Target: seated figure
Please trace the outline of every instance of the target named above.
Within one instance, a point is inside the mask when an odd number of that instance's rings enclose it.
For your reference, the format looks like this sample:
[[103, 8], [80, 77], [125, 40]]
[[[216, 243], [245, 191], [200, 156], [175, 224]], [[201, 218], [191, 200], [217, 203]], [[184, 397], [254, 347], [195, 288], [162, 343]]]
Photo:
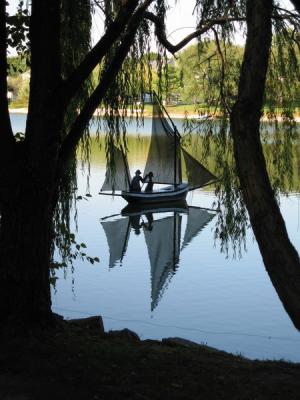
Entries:
[[141, 190], [141, 186], [140, 184], [141, 182], [144, 183], [146, 177], [144, 178], [141, 177], [141, 171], [138, 169], [135, 173], [135, 175], [132, 180], [130, 184], [130, 191], [136, 192], [140, 192]]
[[147, 175], [145, 176], [148, 176], [147, 183], [145, 190], [145, 192], [152, 192], [153, 190], [153, 184], [154, 186], [153, 179], [153, 175], [152, 171]]

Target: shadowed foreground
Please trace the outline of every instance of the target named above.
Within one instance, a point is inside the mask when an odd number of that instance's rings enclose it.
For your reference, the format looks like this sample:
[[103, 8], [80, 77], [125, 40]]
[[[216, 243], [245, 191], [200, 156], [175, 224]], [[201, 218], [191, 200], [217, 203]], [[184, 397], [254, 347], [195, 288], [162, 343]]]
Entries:
[[7, 338], [1, 340], [0, 365], [0, 400], [48, 400], [71, 399], [75, 400], [102, 399], [233, 399], [298, 399], [300, 388], [300, 365], [281, 362], [270, 362], [252, 361], [207, 347], [194, 345], [186, 341], [166, 340], [164, 343], [156, 341], [141, 341], [130, 331], [113, 332], [104, 334], [94, 327], [61, 322], [59, 328], [39, 335], [38, 339], [32, 336], [25, 339]]

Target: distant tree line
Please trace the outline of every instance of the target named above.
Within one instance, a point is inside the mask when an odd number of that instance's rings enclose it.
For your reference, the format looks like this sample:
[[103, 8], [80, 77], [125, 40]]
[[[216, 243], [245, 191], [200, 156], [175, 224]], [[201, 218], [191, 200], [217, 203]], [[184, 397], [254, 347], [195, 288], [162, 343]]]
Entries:
[[7, 61], [8, 73], [8, 79], [7, 83], [8, 87], [8, 91], [12, 93], [11, 101], [15, 104], [21, 106], [26, 106], [28, 102], [29, 94], [29, 76], [24, 76], [23, 74], [30, 71], [29, 63], [27, 58], [23, 56], [15, 56], [11, 57], [8, 57]]
[[[237, 96], [238, 80], [244, 52], [244, 47], [240, 45], [227, 46], [226, 50], [227, 54], [226, 65], [221, 65], [219, 56], [216, 51], [216, 42], [211, 40], [204, 43], [194, 44], [187, 47], [174, 57], [169, 58], [167, 66], [167, 78], [160, 81], [161, 88], [166, 103], [170, 105], [183, 104], [194, 104], [199, 106], [216, 105], [219, 101], [220, 69], [225, 68], [224, 75], [227, 79], [223, 83], [227, 98], [234, 102]], [[270, 108], [287, 106], [284, 99], [288, 98], [292, 105], [298, 107], [300, 106], [300, 84], [299, 79], [292, 79], [288, 81], [278, 74], [278, 70], [276, 53], [280, 44], [280, 38], [274, 36], [266, 85], [265, 105]], [[20, 79], [23, 73], [30, 70], [28, 60], [20, 56], [8, 57], [8, 87], [13, 92], [16, 103], [23, 105], [27, 103], [29, 82], [28, 78]], [[152, 52], [149, 57], [153, 77], [152, 88], [158, 91], [157, 54]], [[287, 49], [283, 49], [284, 58], [281, 63], [291, 62]], [[95, 74], [100, 73], [98, 68]], [[295, 64], [300, 60], [294, 60]]]
[[[219, 104], [220, 86], [220, 69], [224, 69], [223, 74], [225, 78], [223, 83], [223, 91], [225, 92], [227, 99], [233, 103], [237, 97], [238, 86], [240, 70], [242, 65], [244, 50], [244, 46], [238, 45], [234, 45], [226, 46], [226, 61], [223, 65], [217, 52], [215, 41], [212, 40], [202, 43], [191, 45], [181, 51], [176, 57], [169, 60], [167, 77], [168, 81], [164, 87], [164, 92], [167, 103], [172, 104], [184, 103], [185, 104], [194, 104], [206, 106], [213, 106]], [[278, 73], [279, 69], [277, 63], [280, 58], [282, 66], [299, 63], [299, 59], [293, 59], [293, 56], [287, 48], [284, 48], [280, 36], [274, 36], [271, 50], [271, 54], [266, 83], [265, 102], [266, 107], [272, 109], [275, 107], [288, 107], [286, 98], [292, 107], [300, 107], [300, 83], [296, 76], [290, 76], [290, 79], [285, 78]], [[279, 59], [278, 55], [279, 50], [282, 54]], [[293, 73], [297, 74], [297, 68], [295, 68]]]

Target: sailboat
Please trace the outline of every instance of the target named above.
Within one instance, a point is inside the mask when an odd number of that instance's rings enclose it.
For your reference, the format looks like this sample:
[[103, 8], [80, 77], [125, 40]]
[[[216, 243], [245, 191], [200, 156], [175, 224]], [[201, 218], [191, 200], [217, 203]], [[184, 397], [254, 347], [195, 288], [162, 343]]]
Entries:
[[[135, 208], [131, 204], [124, 208], [121, 213], [121, 217], [112, 220], [104, 218], [101, 223], [107, 239], [109, 250], [109, 267], [112, 268], [123, 261], [125, 257], [131, 230], [138, 234], [143, 233], [147, 247], [151, 271], [151, 311], [155, 309], [167, 288], [178, 267], [180, 254], [203, 229], [211, 220], [215, 216], [215, 212], [197, 207], [192, 207], [183, 203], [175, 207], [166, 205], [159, 207], [147, 207], [143, 210], [139, 207]], [[186, 227], [183, 239], [181, 241], [182, 219], [185, 214], [187, 217]]]
[[[184, 149], [181, 143], [181, 137], [175, 125], [166, 110], [160, 102], [156, 94], [152, 93], [153, 106], [152, 127], [152, 132], [150, 145], [147, 159], [144, 171], [144, 176], [153, 173], [153, 182], [157, 188], [150, 192], [130, 190], [130, 186], [131, 178], [127, 158], [125, 153], [122, 147], [113, 146], [114, 169], [107, 165], [105, 179], [104, 183], [99, 194], [109, 194], [104, 191], [109, 191], [113, 194], [117, 191], [121, 191], [121, 195], [128, 203], [139, 204], [157, 204], [183, 201], [186, 197], [189, 191], [205, 186], [217, 180], [216, 176], [209, 171], [189, 153]], [[182, 171], [183, 163], [185, 168], [187, 177], [186, 182], [182, 179]]]

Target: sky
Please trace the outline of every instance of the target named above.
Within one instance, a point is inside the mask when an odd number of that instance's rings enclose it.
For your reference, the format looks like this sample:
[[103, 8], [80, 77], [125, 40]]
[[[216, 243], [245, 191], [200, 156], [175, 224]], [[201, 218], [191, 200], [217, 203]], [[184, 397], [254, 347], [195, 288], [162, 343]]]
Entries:
[[[173, 7], [176, 1], [174, 0], [169, 1], [171, 8], [168, 14], [167, 27], [168, 37], [171, 42], [175, 44], [182, 38], [193, 31], [196, 25], [196, 17], [193, 13], [193, 9], [195, 4], [195, 0], [191, 0], [177, 1], [176, 7]], [[93, 18], [93, 36], [94, 42], [101, 32], [101, 28], [103, 25], [101, 19], [98, 15]]]
[[[195, 27], [196, 23], [196, 16], [193, 12], [195, 3], [195, 0], [168, 0], [171, 7], [168, 13], [167, 23], [167, 27], [168, 39], [174, 44], [178, 43], [182, 38], [193, 31]], [[102, 32], [103, 22], [99, 16], [100, 15], [93, 16], [92, 42], [94, 43], [98, 40], [101, 33]], [[18, 3], [18, 0], [9, 0], [8, 13], [13, 13]], [[235, 42], [238, 44], [241, 44], [245, 41], [241, 33], [237, 34]], [[289, 0], [281, 0], [282, 7], [292, 8]]]
[[[196, 17], [193, 13], [194, 6], [195, 4], [195, 0], [189, 0], [177, 1], [176, 7], [174, 7], [176, 0], [170, 0], [169, 3], [171, 7], [168, 13], [167, 27], [168, 37], [171, 42], [175, 44], [176, 43], [185, 36], [190, 33], [195, 29], [196, 21]], [[93, 18], [92, 43], [94, 43], [98, 40], [103, 28], [103, 22], [100, 16], [96, 14]], [[7, 9], [9, 14], [13, 14], [15, 12], [19, 0], [9, 0], [9, 5]], [[24, 1], [26, 5], [26, 0]]]

